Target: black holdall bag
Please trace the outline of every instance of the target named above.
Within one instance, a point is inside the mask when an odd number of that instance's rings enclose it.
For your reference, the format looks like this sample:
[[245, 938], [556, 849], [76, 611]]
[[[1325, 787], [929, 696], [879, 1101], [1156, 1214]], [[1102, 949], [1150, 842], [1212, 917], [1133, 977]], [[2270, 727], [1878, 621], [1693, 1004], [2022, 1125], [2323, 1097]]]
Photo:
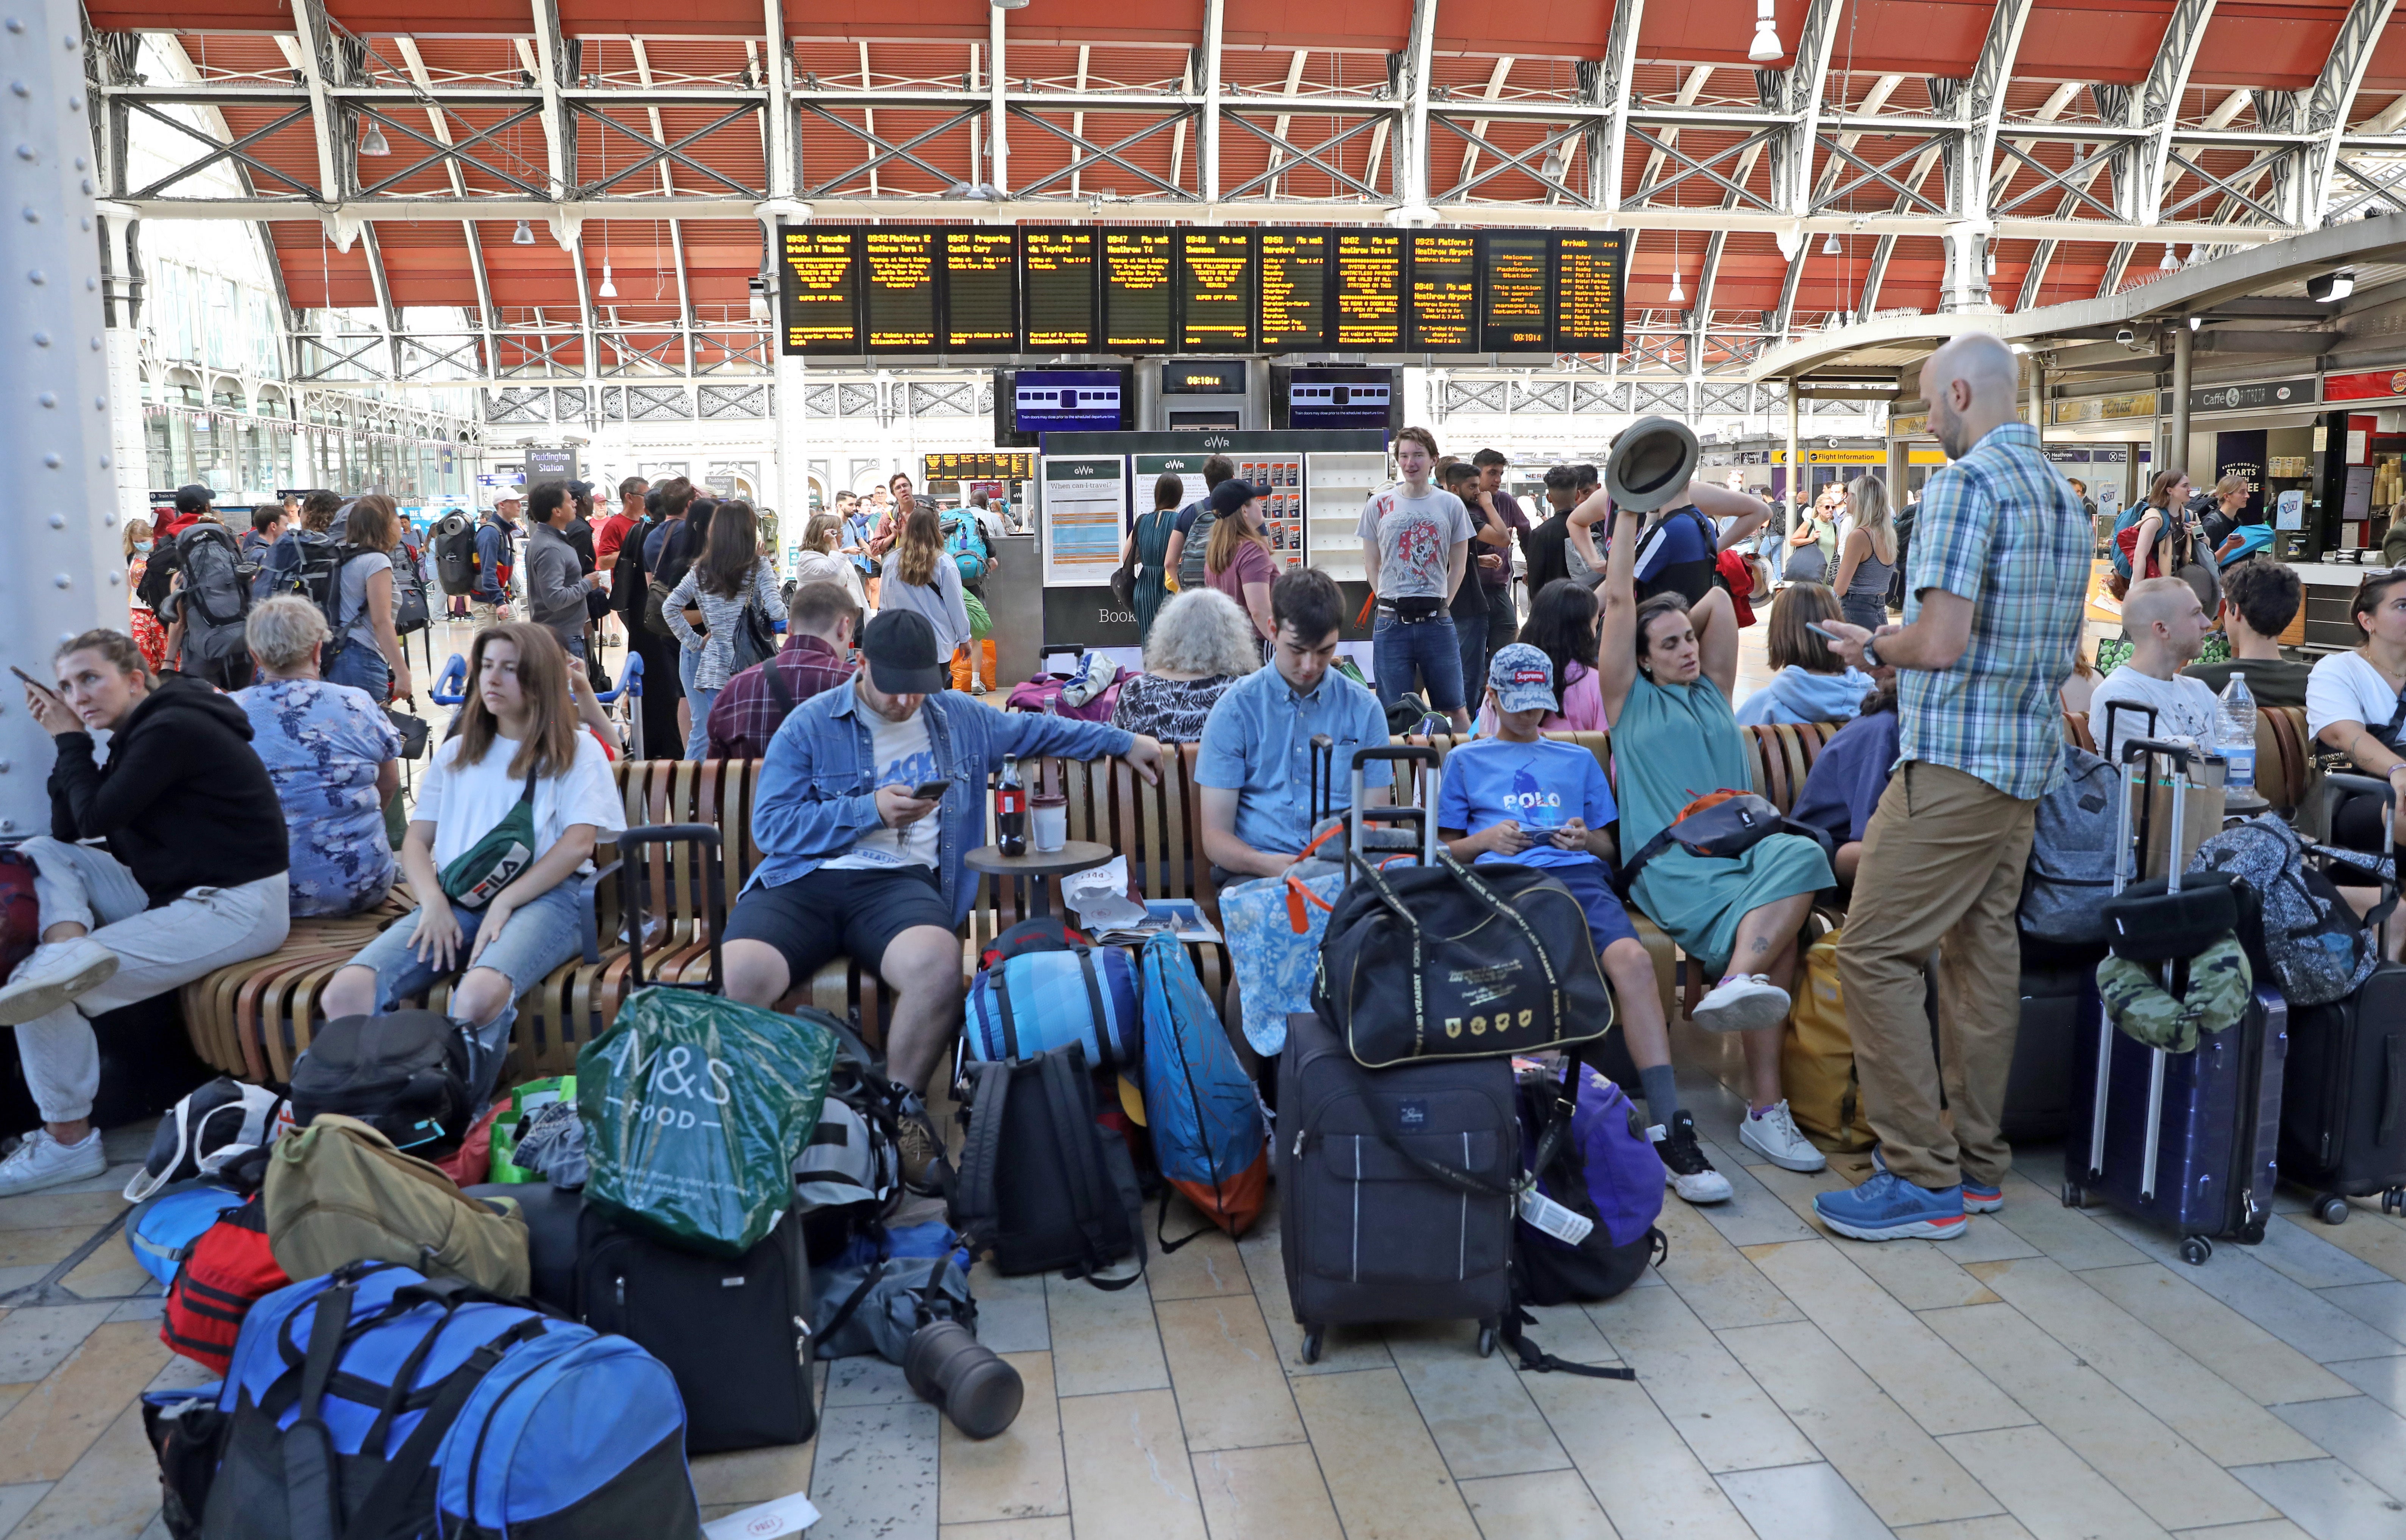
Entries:
[[320, 1111], [354, 1116], [388, 1137], [397, 1148], [419, 1158], [438, 1159], [457, 1150], [474, 1122], [469, 1044], [460, 1026], [440, 1011], [414, 1010], [338, 1018], [318, 1030], [293, 1067], [290, 1097], [294, 1123], [305, 1127]]
[[[1427, 1057], [1501, 1056], [1568, 1048], [1599, 1040], [1611, 1027], [1614, 1013], [1584, 912], [1568, 889], [1538, 869], [1506, 864], [1474, 869], [1454, 859], [1435, 839], [1433, 784], [1424, 808], [1389, 808], [1366, 820], [1361, 812], [1363, 765], [1376, 759], [1424, 762], [1434, 782], [1439, 756], [1433, 748], [1381, 746], [1354, 755], [1354, 800], [1348, 858], [1351, 882], [1329, 915], [1311, 989], [1314, 1010], [1344, 1039], [1356, 1062], [1374, 1070]], [[1368, 848], [1360, 827], [1366, 822], [1422, 826], [1422, 863], [1385, 869], [1360, 855]]]
[[[991, 1247], [998, 1270], [1007, 1276], [1063, 1272], [1108, 1292], [1125, 1288], [1141, 1277], [1148, 1257], [1142, 1223], [1142, 1195], [1126, 1141], [1098, 1123], [1093, 1082], [1082, 1047], [1071, 1044], [1021, 1062], [972, 1065], [965, 1141], [956, 1176], [948, 1182], [951, 1222], [972, 1254]], [[1135, 1253], [1139, 1267], [1124, 1279], [1100, 1279], [1094, 1275]]]

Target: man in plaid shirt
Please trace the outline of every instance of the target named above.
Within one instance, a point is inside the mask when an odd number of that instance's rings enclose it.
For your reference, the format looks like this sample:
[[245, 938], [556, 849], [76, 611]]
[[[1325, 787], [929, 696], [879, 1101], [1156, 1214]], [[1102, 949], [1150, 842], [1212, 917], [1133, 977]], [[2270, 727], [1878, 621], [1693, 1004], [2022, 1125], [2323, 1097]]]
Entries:
[[850, 654], [862, 612], [843, 587], [833, 583], [814, 582], [797, 588], [788, 603], [787, 636], [785, 645], [772, 658], [735, 674], [715, 700], [707, 719], [709, 758], [760, 758], [783, 721], [800, 702], [850, 679], [856, 666]]
[[[1931, 476], [1908, 555], [1906, 623], [1876, 631], [1833, 622], [1833, 650], [1849, 665], [1899, 670], [1900, 749], [1898, 765], [1869, 825], [1837, 963], [1868, 1118], [1880, 1140], [1872, 1179], [1854, 1190], [1819, 1194], [1815, 1209], [1836, 1233], [1866, 1240], [1960, 1235], [1968, 1213], [1997, 1211], [2011, 1153], [1998, 1125], [2018, 1021], [2017, 906], [2031, 845], [2036, 801], [2056, 770], [2061, 740], [2059, 691], [2081, 636], [2094, 532], [2078, 497], [2043, 456], [2036, 431], [2017, 418], [2018, 360], [1994, 335], [1957, 337], [1931, 357], [1920, 376], [1933, 432], [1955, 463]], [[1923, 963], [1933, 946], [1941, 949], [1940, 1021], [1951, 1130], [1940, 1114], [1941, 1076], [1925, 1017]]]

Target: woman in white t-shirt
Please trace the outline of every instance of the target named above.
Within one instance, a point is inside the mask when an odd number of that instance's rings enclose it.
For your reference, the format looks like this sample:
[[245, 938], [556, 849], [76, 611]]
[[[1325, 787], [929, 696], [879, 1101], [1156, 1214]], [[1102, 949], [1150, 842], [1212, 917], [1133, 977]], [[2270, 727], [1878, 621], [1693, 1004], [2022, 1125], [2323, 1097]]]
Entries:
[[551, 630], [534, 624], [502, 624], [477, 632], [470, 654], [465, 701], [418, 786], [399, 863], [420, 907], [376, 937], [328, 982], [321, 1000], [327, 1017], [391, 1011], [444, 978], [457, 979], [447, 1009], [468, 1038], [476, 1101], [488, 1095], [505, 1054], [517, 999], [577, 954], [581, 944], [581, 874], [588, 872], [597, 837], [625, 828], [623, 810], [603, 749], [579, 727], [570, 695], [568, 656]]
[[[2364, 636], [2361, 644], [2350, 651], [2327, 655], [2315, 663], [2308, 678], [2306, 703], [2308, 728], [2319, 744], [2345, 755], [2363, 774], [2386, 778], [2397, 790], [2406, 770], [2406, 570], [2386, 569], [2365, 575], [2351, 603], [2351, 619]], [[2333, 814], [2332, 841], [2350, 849], [2371, 851], [2380, 845], [2382, 808], [2378, 798], [2345, 798]]]

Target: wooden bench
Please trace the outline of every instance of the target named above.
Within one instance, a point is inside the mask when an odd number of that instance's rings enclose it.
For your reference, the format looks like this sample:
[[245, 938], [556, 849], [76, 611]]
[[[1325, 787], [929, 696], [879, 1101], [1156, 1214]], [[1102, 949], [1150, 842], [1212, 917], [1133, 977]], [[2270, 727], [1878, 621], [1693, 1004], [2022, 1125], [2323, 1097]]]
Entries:
[[[2256, 788], [2272, 808], [2286, 815], [2310, 803], [2322, 777], [2314, 768], [2315, 746], [2306, 728], [2306, 716], [2301, 707], [2257, 707]], [[2066, 739], [2091, 753], [2100, 753], [2088, 713], [2066, 713], [2063, 719]]]

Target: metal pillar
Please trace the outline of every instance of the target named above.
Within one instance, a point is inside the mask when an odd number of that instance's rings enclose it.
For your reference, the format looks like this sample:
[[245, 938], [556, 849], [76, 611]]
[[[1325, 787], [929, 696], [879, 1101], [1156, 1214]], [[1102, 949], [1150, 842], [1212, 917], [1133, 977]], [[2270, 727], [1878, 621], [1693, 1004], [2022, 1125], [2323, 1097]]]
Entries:
[[[5, 202], [23, 216], [9, 219], [11, 261], [0, 273], [0, 389], [14, 406], [0, 417], [0, 458], [17, 475], [8, 523], [18, 538], [14, 557], [0, 575], [0, 660], [41, 678], [52, 678], [50, 651], [63, 640], [103, 623], [124, 628], [126, 598], [114, 487], [115, 463], [93, 199], [93, 143], [84, 92], [80, 7], [69, 0], [45, 0], [0, 31], [0, 62], [17, 94], [10, 112], [15, 151], [6, 158]], [[0, 696], [0, 840], [49, 831], [45, 782], [53, 756], [50, 742], [24, 707], [22, 689], [12, 683]]]
[[1792, 376], [1787, 383], [1786, 412], [1787, 484], [1786, 494], [1791, 516], [1805, 505], [1810, 496], [1810, 484], [1800, 452], [1798, 383]]
[[2172, 392], [2172, 431], [2164, 460], [2152, 468], [2157, 471], [2187, 467], [2188, 453], [2193, 334], [2184, 319], [2175, 327]]

